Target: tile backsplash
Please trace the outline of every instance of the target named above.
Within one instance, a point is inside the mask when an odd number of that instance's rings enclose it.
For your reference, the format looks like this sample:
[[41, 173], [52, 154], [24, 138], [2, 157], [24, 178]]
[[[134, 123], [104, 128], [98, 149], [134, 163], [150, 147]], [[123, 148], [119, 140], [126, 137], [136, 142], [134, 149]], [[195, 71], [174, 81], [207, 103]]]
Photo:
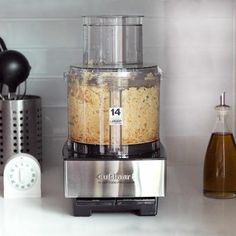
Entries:
[[[63, 74], [71, 64], [79, 64], [82, 59], [82, 15], [123, 14], [144, 15], [144, 58], [146, 62], [151, 62], [160, 66], [164, 72], [161, 91], [161, 130], [162, 142], [166, 145], [169, 161], [173, 162], [201, 164], [204, 157], [204, 153], [215, 121], [215, 115], [213, 107], [218, 103], [220, 92], [227, 91], [227, 102], [235, 109], [235, 96], [234, 53], [235, 49], [234, 36], [235, 18], [234, 13], [235, 1], [231, 0], [133, 0], [98, 0], [76, 1], [72, 0], [64, 1], [52, 0], [30, 1], [2, 0], [0, 4], [0, 36], [4, 38], [9, 49], [19, 50], [29, 59], [32, 69], [28, 83], [28, 93], [42, 96], [43, 106], [43, 121], [44, 149], [45, 159], [56, 160], [61, 160], [60, 153], [63, 141], [67, 135], [66, 83], [63, 78]], [[232, 126], [235, 130], [235, 119], [231, 115]], [[55, 154], [50, 150], [55, 150]]]

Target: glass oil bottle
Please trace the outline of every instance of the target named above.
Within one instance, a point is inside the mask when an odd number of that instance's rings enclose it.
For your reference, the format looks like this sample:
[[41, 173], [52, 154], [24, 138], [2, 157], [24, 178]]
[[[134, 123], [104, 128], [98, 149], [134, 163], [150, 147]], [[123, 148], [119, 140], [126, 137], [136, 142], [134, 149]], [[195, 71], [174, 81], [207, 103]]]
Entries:
[[203, 192], [206, 197], [227, 199], [225, 198], [232, 198], [236, 197], [236, 147], [234, 138], [232, 132], [228, 128], [226, 121], [226, 118], [230, 110], [230, 106], [225, 104], [225, 92], [220, 97], [220, 104], [215, 107], [217, 114], [217, 118], [214, 130], [211, 136], [206, 153], [205, 158], [204, 167], [203, 188]]

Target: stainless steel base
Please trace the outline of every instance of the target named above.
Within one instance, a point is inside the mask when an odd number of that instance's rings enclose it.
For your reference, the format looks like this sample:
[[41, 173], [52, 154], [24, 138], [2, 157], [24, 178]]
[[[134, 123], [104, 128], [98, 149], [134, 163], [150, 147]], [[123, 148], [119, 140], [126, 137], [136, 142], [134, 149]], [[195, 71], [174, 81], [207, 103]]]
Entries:
[[64, 160], [64, 171], [65, 197], [70, 198], [76, 198], [80, 197], [85, 198], [91, 198], [95, 197], [99, 198], [116, 197], [161, 197], [165, 195], [165, 159], [145, 160], [84, 160]]
[[150, 159], [148, 156], [142, 159], [136, 159], [132, 158], [126, 159], [121, 159], [113, 158], [115, 159], [89, 158], [81, 158], [78, 155], [71, 152], [66, 144], [63, 151], [64, 155], [64, 185], [65, 197], [70, 198], [132, 198], [155, 197], [161, 197], [165, 196], [166, 159], [164, 156], [163, 151], [157, 158], [151, 158], [154, 155], [150, 154]]
[[129, 158], [125, 159], [113, 158], [84, 158], [84, 156], [74, 152], [70, 145], [65, 144], [63, 149], [64, 163], [64, 185], [65, 197], [73, 199], [73, 212], [74, 216], [89, 216], [94, 212], [115, 212], [119, 211], [132, 212], [142, 216], [153, 216], [157, 214], [158, 206], [158, 197], [165, 197], [166, 181], [166, 160], [163, 147], [154, 155], [151, 153], [143, 158]]

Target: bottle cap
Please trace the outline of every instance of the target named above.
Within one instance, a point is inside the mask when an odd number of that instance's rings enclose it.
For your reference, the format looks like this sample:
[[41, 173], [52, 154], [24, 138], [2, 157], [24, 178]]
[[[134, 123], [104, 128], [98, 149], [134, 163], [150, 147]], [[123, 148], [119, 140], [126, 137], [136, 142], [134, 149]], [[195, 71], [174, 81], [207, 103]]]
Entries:
[[230, 106], [225, 104], [225, 92], [223, 92], [220, 96], [220, 104], [215, 107], [217, 111], [218, 110], [222, 110], [222, 111], [226, 110], [230, 110]]

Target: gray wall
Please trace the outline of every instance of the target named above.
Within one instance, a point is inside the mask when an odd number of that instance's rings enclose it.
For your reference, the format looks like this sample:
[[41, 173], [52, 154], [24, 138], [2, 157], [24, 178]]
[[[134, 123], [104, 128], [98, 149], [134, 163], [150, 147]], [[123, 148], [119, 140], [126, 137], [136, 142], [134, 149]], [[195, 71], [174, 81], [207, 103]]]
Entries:
[[[62, 145], [66, 138], [67, 133], [66, 108], [66, 84], [63, 78], [63, 72], [67, 70], [69, 65], [81, 62], [82, 56], [82, 38], [81, 15], [110, 14], [140, 14], [145, 16], [144, 25], [144, 57], [147, 62], [152, 62], [159, 65], [164, 71], [161, 94], [161, 132], [162, 140], [167, 148], [169, 163], [202, 164], [206, 147], [215, 121], [215, 115], [213, 107], [218, 103], [218, 97], [222, 91], [227, 91], [227, 101], [234, 109], [235, 105], [234, 89], [235, 85], [234, 70], [234, 12], [235, 6], [233, 0], [125, 0], [49, 0], [20, 0], [0, 0], [0, 34], [5, 40], [9, 48], [22, 51], [28, 58], [32, 66], [32, 69], [28, 83], [28, 93], [42, 96], [43, 101], [44, 145], [44, 160], [60, 162]], [[231, 116], [231, 124], [234, 129], [234, 123]]]

